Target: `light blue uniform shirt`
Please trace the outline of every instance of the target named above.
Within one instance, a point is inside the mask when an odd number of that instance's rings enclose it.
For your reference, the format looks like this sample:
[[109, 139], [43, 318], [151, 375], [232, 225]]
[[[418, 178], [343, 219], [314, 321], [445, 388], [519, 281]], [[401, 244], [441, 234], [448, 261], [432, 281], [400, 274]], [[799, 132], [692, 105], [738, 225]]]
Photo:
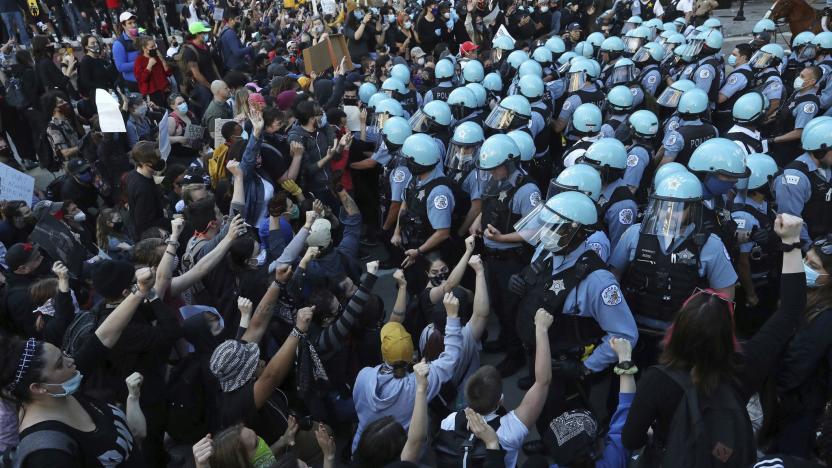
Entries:
[[[725, 288], [735, 284], [738, 278], [731, 262], [730, 256], [721, 240], [715, 234], [710, 234], [702, 248], [700, 254], [699, 277], [708, 279], [710, 287], [716, 289]], [[640, 223], [629, 227], [621, 237], [613, 250], [609, 264], [623, 274], [630, 262], [634, 260], [641, 227]], [[679, 239], [676, 239], [671, 247], [675, 247], [682, 243], [687, 237], [687, 235]], [[669, 250], [660, 243], [663, 253], [667, 254]]]
[[[778, 213], [786, 213], [801, 217], [805, 205], [812, 196], [812, 183], [803, 172], [795, 169], [786, 168], [780, 176], [776, 179], [774, 187]], [[820, 168], [808, 154], [804, 153], [795, 160], [805, 163], [809, 171], [817, 173], [825, 180], [830, 181], [829, 169], [824, 170]], [[801, 236], [804, 246], [809, 246], [811, 242], [805, 220], [801, 232]]]
[[728, 98], [730, 98], [740, 91], [746, 88], [748, 84], [748, 79], [738, 70], [751, 70], [750, 65], [746, 63], [737, 67], [728, 77], [725, 84], [721, 88], [719, 92], [721, 94]]
[[[517, 189], [513, 196], [510, 204], [511, 212], [516, 215], [525, 216], [541, 202], [541, 194], [537, 186], [531, 181], [527, 181], [524, 185]], [[492, 190], [497, 190], [498, 193], [508, 189], [513, 186], [515, 181], [521, 174], [521, 169], [517, 169], [504, 181], [500, 181], [498, 189], [496, 185], [492, 186]], [[518, 247], [522, 245], [521, 243], [507, 243], [494, 241], [484, 237], [484, 244], [487, 248], [496, 249], [509, 249]], [[487, 226], [482, 226], [483, 231]]]
[[[623, 233], [637, 220], [638, 208], [634, 200], [630, 199], [624, 199], [616, 202], [608, 207], [604, 215], [604, 221], [606, 225], [611, 246], [613, 250]], [[603, 206], [605, 201], [610, 199], [616, 189], [625, 185], [624, 179], [618, 179], [602, 189], [599, 204]]]
[[[452, 214], [454, 207], [454, 201], [453, 194], [450, 188], [444, 185], [438, 185], [431, 190], [429, 194], [425, 194], [427, 198], [425, 203], [429, 222], [434, 230], [450, 228]], [[417, 181], [416, 186], [417, 191], [422, 187], [426, 185], [433, 180], [443, 176], [442, 166], [437, 164], [430, 176], [426, 179]]]
[[[774, 75], [769, 77], [764, 83], [762, 93], [769, 101], [774, 100], [782, 100], [784, 89], [781, 77], [776, 75]], [[772, 66], [763, 70], [764, 73], [766, 70], [777, 71]]]
[[627, 185], [636, 189], [640, 186], [644, 172], [649, 165], [652, 156], [644, 146], [638, 145], [632, 145], [628, 150], [627, 166], [623, 178], [624, 181]]
[[[675, 159], [684, 147], [684, 138], [676, 129], [668, 131], [665, 136], [661, 144], [665, 147], [664, 158], [671, 158]], [[690, 120], [685, 120], [679, 119], [679, 126], [692, 125], [701, 125], [702, 123], [700, 119]]]
[[[745, 197], [735, 196], [734, 203], [745, 204], [752, 208], [746, 208], [733, 210], [731, 214], [732, 219], [736, 222], [738, 230], [751, 232], [755, 229], [761, 227], [756, 217], [750, 212], [755, 210], [759, 213], [765, 215], [767, 211], [767, 203], [764, 201], [759, 203], [749, 197]], [[750, 253], [755, 246], [755, 242], [749, 239], [748, 241], [739, 244], [739, 251], [742, 253]]]

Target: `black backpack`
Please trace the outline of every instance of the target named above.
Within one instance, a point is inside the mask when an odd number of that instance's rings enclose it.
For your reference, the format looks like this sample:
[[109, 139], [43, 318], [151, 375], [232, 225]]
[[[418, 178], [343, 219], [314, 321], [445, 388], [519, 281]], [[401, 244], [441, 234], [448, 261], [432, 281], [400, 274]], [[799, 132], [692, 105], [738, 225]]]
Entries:
[[689, 373], [660, 366], [655, 367], [665, 374], [684, 390], [684, 395], [676, 409], [668, 433], [668, 440], [656, 460], [662, 468], [688, 468], [747, 467], [752, 465], [756, 459], [755, 441], [752, 426], [745, 406], [729, 382], [721, 382], [711, 395], [704, 396], [697, 392]]
[[67, 180], [67, 174], [62, 174], [51, 181], [47, 186], [45, 191], [46, 199], [57, 202], [62, 200], [61, 195], [63, 183]]
[[[467, 428], [467, 418], [463, 410], [455, 413], [454, 430], [450, 431], [441, 429], [435, 439], [434, 444], [437, 466], [441, 468], [483, 468], [486, 458], [486, 445]], [[497, 416], [487, 423], [496, 431], [499, 429], [501, 416], [505, 415], [505, 411], [501, 407]]]
[[28, 101], [24, 92], [21, 79], [10, 74], [5, 86], [5, 102], [10, 106], [20, 110], [26, 109], [28, 106]]
[[40, 450], [57, 450], [71, 455], [76, 456], [79, 450], [77, 442], [67, 434], [56, 430], [40, 430], [31, 433], [23, 437], [18, 445], [4, 453], [0, 454], [0, 468], [18, 468], [24, 466], [25, 459], [31, 454]]

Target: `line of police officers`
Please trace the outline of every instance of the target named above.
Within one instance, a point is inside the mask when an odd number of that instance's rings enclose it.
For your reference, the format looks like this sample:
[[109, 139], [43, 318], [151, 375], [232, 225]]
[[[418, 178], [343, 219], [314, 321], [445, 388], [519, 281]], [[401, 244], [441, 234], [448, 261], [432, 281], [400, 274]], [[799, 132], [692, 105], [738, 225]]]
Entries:
[[[832, 118], [818, 115], [832, 112], [832, 33], [795, 35], [789, 54], [778, 44], [740, 44], [725, 58], [719, 21], [712, 19], [693, 29], [680, 17], [668, 23], [634, 17], [625, 22], [623, 38], [594, 33], [570, 49], [556, 36], [521, 51], [509, 36], [496, 36], [491, 44], [493, 64], [486, 68], [477, 61], [446, 57], [435, 64], [436, 85], [421, 98], [410, 85], [407, 66], [396, 65], [378, 93], [371, 83], [360, 87], [359, 96], [373, 114], [365, 138], [378, 144], [372, 159], [384, 168], [380, 181], [382, 224], [392, 259], [402, 264], [414, 294], [425, 285], [424, 259], [437, 251], [452, 260], [467, 233], [479, 234], [493, 308], [501, 331], [483, 350], [506, 352], [498, 368], [504, 377], [518, 372], [534, 350], [533, 315], [540, 306], [557, 317], [550, 334], [555, 375], [543, 422], [577, 404], [589, 405], [603, 418], [611, 365], [617, 361], [607, 338], [617, 335], [636, 343], [635, 359], [641, 367], [656, 362], [661, 337], [681, 305], [698, 288], [711, 288], [737, 298], [738, 332], [751, 334], [774, 308], [777, 298], [780, 243], [771, 226], [777, 211], [804, 218], [803, 249], [832, 229]], [[755, 26], [755, 34], [773, 31], [774, 24], [764, 19]], [[532, 377], [523, 377], [518, 385], [530, 387]]]

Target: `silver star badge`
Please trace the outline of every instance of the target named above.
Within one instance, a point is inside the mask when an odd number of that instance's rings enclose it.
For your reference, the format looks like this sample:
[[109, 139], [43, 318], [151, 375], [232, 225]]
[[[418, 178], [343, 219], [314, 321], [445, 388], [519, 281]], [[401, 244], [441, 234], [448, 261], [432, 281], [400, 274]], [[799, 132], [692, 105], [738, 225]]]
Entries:
[[426, 191], [422, 190], [418, 192], [417, 199], [421, 201], [424, 199], [425, 195], [425, 192]]
[[503, 191], [499, 193], [499, 198], [498, 198], [500, 202], [504, 202], [507, 197], [508, 196], [506, 191]]
[[550, 288], [550, 290], [554, 292], [557, 296], [561, 291], [565, 290], [565, 286], [563, 280], [559, 279], [555, 280]]

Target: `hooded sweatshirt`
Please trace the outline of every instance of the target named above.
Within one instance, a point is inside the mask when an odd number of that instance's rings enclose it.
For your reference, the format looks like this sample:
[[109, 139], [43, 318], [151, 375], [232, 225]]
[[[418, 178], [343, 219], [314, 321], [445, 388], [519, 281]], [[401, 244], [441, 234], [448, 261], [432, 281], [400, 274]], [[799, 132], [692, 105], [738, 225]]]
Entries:
[[[397, 380], [392, 373], [383, 371], [384, 365], [365, 368], [360, 371], [353, 390], [353, 397], [359, 423], [352, 445], [352, 451], [355, 452], [364, 429], [373, 422], [384, 416], [391, 416], [407, 430], [409, 426], [413, 410], [416, 393], [416, 376], [411, 373]], [[437, 395], [442, 385], [453, 376], [461, 349], [462, 339], [460, 319], [448, 317], [445, 331], [444, 350], [437, 360], [431, 362], [428, 377], [427, 398], [428, 402]]]

